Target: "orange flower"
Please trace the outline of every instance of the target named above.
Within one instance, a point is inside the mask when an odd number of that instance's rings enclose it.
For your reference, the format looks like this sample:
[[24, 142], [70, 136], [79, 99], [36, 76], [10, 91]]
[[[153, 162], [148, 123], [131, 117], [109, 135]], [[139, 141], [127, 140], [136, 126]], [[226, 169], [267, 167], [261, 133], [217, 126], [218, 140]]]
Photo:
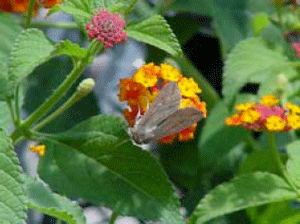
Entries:
[[[21, 13], [26, 13], [28, 9], [30, 2], [30, 0], [1, 0], [0, 3], [0, 11], [12, 12], [13, 14], [14, 12]], [[39, 6], [41, 4], [46, 8], [50, 8], [62, 2], [60, 1], [62, 0], [36, 0], [36, 2], [34, 8], [34, 14], [36, 14]]]
[[156, 85], [159, 77], [160, 75], [160, 68], [159, 66], [155, 66], [154, 63], [150, 63], [143, 66], [134, 74], [133, 79], [133, 80], [142, 84], [143, 86], [148, 87], [152, 87]]
[[179, 141], [186, 141], [190, 140], [194, 138], [194, 133], [196, 130], [197, 124], [193, 124], [193, 125], [185, 129], [180, 132], [178, 137]]
[[233, 116], [226, 118], [225, 123], [227, 125], [241, 125], [242, 123], [242, 116], [241, 116], [238, 114], [234, 114]]
[[10, 0], [1, 0], [0, 3], [0, 11], [12, 12], [13, 10], [12, 6], [10, 2]]
[[58, 4], [60, 4], [62, 0], [44, 0], [43, 5], [45, 8], [51, 8]]
[[132, 80], [133, 79], [121, 79], [120, 82], [120, 89], [119, 100], [122, 101], [138, 100], [141, 96], [146, 94], [146, 88], [141, 84]]
[[[180, 108], [191, 107], [196, 108], [202, 112], [204, 118], [207, 116], [206, 103], [201, 101], [200, 100], [197, 94], [202, 92], [201, 90], [192, 78], [184, 78], [178, 71], [178, 70], [167, 64], [163, 64], [159, 66], [154, 65], [154, 63], [150, 63], [143, 66], [135, 73], [131, 79], [120, 79], [120, 90], [119, 97], [120, 101], [126, 101], [129, 107], [124, 111], [124, 115], [130, 127], [134, 126], [137, 114], [143, 115], [149, 107], [160, 91], [169, 81], [173, 81], [177, 82], [182, 95]], [[194, 138], [194, 133], [198, 124], [194, 124], [189, 127], [179, 132], [159, 139], [159, 143], [167, 144], [171, 144], [177, 137], [179, 141], [186, 141]]]

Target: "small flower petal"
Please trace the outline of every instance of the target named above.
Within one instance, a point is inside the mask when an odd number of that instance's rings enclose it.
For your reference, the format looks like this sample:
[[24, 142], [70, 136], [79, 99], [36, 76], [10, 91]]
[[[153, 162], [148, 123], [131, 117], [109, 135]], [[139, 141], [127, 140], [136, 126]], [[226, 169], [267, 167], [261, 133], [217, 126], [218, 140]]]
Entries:
[[160, 73], [160, 68], [152, 63], [150, 63], [143, 66], [134, 74], [133, 79], [135, 81], [142, 84], [143, 86], [148, 87], [152, 87], [156, 85], [157, 84]]
[[36, 145], [30, 145], [30, 151], [34, 152], [38, 152], [40, 156], [44, 156], [46, 149], [45, 145], [40, 145], [34, 146]]
[[274, 95], [267, 95], [263, 96], [260, 100], [260, 104], [262, 105], [271, 107], [277, 105], [279, 103], [279, 99]]
[[164, 63], [162, 64], [161, 65], [161, 77], [166, 80], [169, 81], [178, 81], [182, 76], [177, 69], [168, 64]]
[[190, 97], [192, 98], [197, 97], [197, 94], [200, 94], [202, 91], [199, 87], [197, 83], [191, 78], [187, 78], [183, 77], [185, 78], [180, 79], [178, 83], [178, 86], [180, 90], [182, 95], [186, 97]]

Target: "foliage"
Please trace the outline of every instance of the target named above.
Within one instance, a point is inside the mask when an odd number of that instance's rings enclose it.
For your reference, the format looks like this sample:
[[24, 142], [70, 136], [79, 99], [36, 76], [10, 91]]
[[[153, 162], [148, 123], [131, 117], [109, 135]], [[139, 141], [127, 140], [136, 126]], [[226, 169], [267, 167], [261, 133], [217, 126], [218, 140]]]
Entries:
[[[239, 218], [254, 223], [299, 223], [300, 171], [299, 135], [300, 121], [300, 75], [300, 30], [299, 6], [293, 1], [245, 0], [192, 0], [156, 1], [154, 5], [145, 0], [65, 0], [48, 11], [49, 16], [61, 11], [72, 16], [75, 22], [67, 23], [31, 20], [35, 10], [35, 1], [30, 5], [26, 14], [18, 17], [4, 12], [0, 13], [0, 198], [0, 223], [24, 223], [28, 209], [52, 216], [67, 223], [86, 223], [86, 218], [78, 203], [67, 198], [80, 199], [96, 205], [110, 208], [114, 212], [109, 223], [114, 223], [115, 215], [132, 216], [143, 221], [156, 221], [167, 224], [224, 223], [240, 223]], [[100, 10], [127, 26], [104, 20], [100, 22], [108, 33], [123, 33], [121, 40], [115, 35], [115, 43], [126, 44], [127, 37], [144, 44], [148, 52], [148, 60], [167, 62], [173, 66], [148, 64], [139, 69], [132, 78], [122, 80], [119, 96], [120, 101], [127, 101], [130, 108], [125, 109], [126, 116], [133, 124], [128, 124], [119, 115], [102, 114], [93, 91], [93, 82], [85, 85], [83, 73], [98, 55], [108, 51], [109, 45], [104, 45], [105, 40], [94, 38], [93, 33], [85, 31]], [[177, 84], [181, 97], [174, 108], [171, 96], [162, 97], [165, 104], [159, 104], [145, 117], [150, 120], [156, 118], [165, 110], [175, 110], [172, 116], [179, 111], [184, 115], [184, 103], [194, 108], [201, 120], [198, 126], [192, 126], [180, 131], [186, 135], [163, 136], [168, 145], [153, 146], [154, 150], [147, 151], [133, 141], [131, 129], [137, 122], [148, 123], [139, 119], [153, 101], [165, 83], [173, 79], [181, 85]], [[207, 46], [208, 52], [197, 52], [198, 62], [190, 62], [190, 51], [185, 55], [185, 47], [196, 33], [204, 30], [219, 43], [219, 55], [224, 62], [222, 78], [215, 76], [214, 71], [210, 71], [211, 79], [222, 80], [222, 91], [216, 90], [197, 67], [209, 55], [211, 46]], [[18, 143], [24, 139], [34, 141], [46, 148], [45, 155], [40, 157], [38, 165], [38, 177], [32, 178], [23, 171], [13, 150]], [[77, 29], [80, 33], [79, 44], [67, 39], [54, 43], [42, 28]], [[269, 123], [268, 117], [289, 120], [285, 129], [276, 133], [270, 129], [258, 129], [255, 125]], [[145, 133], [156, 133], [152, 129], [158, 128], [169, 122], [168, 128], [174, 130], [191, 117], [180, 117], [182, 123], [173, 128], [170, 116], [154, 123], [155, 127], [145, 127]], [[262, 108], [268, 111], [268, 116], [257, 118], [252, 114], [248, 115], [249, 109], [256, 114]], [[28, 118], [21, 119], [21, 107], [29, 114]], [[201, 93], [206, 105], [192, 94]], [[266, 102], [255, 104], [263, 95]], [[278, 99], [282, 104], [270, 104]], [[143, 97], [137, 97], [139, 91], [143, 92]], [[233, 115], [233, 110], [237, 110], [238, 117]], [[265, 130], [258, 133], [248, 130]], [[93, 21], [93, 31], [98, 23]], [[284, 115], [277, 117], [278, 110]], [[182, 140], [195, 139], [186, 143]], [[182, 207], [186, 209], [186, 213], [181, 212]]]

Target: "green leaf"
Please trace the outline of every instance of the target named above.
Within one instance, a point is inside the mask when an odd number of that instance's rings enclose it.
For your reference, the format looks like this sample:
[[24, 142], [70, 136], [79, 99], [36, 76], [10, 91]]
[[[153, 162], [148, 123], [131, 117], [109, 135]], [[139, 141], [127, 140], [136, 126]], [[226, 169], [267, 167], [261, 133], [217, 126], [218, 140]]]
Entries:
[[293, 208], [293, 203], [298, 202], [296, 201], [285, 201], [287, 202], [283, 202], [273, 203], [266, 208], [263, 212], [263, 213], [258, 216], [255, 217], [255, 223], [258, 224], [295, 224], [295, 220], [296, 222], [300, 219], [300, 215], [299, 208]]
[[126, 28], [126, 33], [127, 31], [128, 36], [139, 41], [152, 45], [165, 51], [175, 57], [178, 57], [182, 55], [182, 51], [179, 43], [167, 22], [162, 16], [158, 15], [154, 15], [149, 18], [138, 23], [129, 23]]
[[288, 65], [288, 58], [280, 51], [273, 49], [269, 49], [262, 38], [250, 38], [239, 43], [232, 51], [229, 55], [228, 59], [226, 62], [224, 70], [223, 93], [227, 101], [230, 102], [243, 86], [248, 83], [260, 83], [261, 85], [259, 89], [260, 93], [259, 95], [274, 93], [278, 89], [277, 80], [277, 75], [282, 73], [286, 75], [289, 80], [297, 76], [297, 71]]
[[129, 14], [134, 8], [138, 0], [118, 0], [127, 6], [125, 8], [124, 6], [123, 12], [125, 15]]
[[74, 1], [68, 0], [70, 1], [64, 1], [64, 2], [60, 7], [60, 8], [63, 12], [73, 15], [75, 19], [79, 19], [87, 21], [91, 18], [90, 8], [86, 6], [80, 1]]
[[[25, 93], [23, 109], [29, 114], [38, 108], [53, 92], [65, 79], [65, 78], [72, 70], [72, 61], [70, 57], [61, 56], [52, 58], [37, 68], [26, 80], [25, 89]], [[65, 112], [42, 129], [43, 132], [54, 133], [65, 131], [82, 121], [94, 115], [99, 114], [98, 101], [94, 93], [90, 93], [87, 97], [83, 98]], [[67, 101], [76, 90], [79, 84], [84, 79], [82, 75], [74, 84], [58, 104], [49, 111], [49, 114], [57, 110], [65, 102]]]
[[246, 4], [247, 0], [234, 0], [230, 1], [224, 0], [203, 0], [209, 8], [211, 12], [215, 26], [215, 28], [223, 47], [222, 51], [226, 54], [240, 41], [247, 37], [247, 20], [246, 13], [247, 15], [246, 9], [247, 11]]
[[[275, 133], [275, 135], [276, 145], [278, 149], [285, 149], [287, 145], [293, 141], [292, 136], [290, 132], [284, 132], [280, 133]], [[260, 144], [262, 148], [269, 149], [270, 146], [269, 143], [268, 137], [266, 133], [262, 133], [259, 139], [259, 144]]]
[[185, 1], [187, 0], [176, 0], [171, 4], [169, 9], [172, 10], [181, 12], [183, 11], [193, 13], [195, 13], [199, 15], [211, 16], [211, 10], [210, 8], [205, 1], [193, 0]]
[[6, 133], [8, 130], [8, 128], [14, 123], [12, 123], [10, 111], [7, 105], [6, 101], [2, 101], [2, 103], [0, 100], [0, 109], [1, 107], [0, 114], [0, 128], [4, 130]]
[[299, 149], [300, 145], [300, 141], [298, 140], [299, 141], [294, 141], [294, 142], [287, 145], [287, 150], [288, 156], [289, 158], [287, 162], [286, 167], [288, 173], [294, 181], [295, 184], [299, 187], [300, 187], [300, 154]]
[[8, 87], [9, 83], [8, 76], [8, 66], [5, 58], [0, 55], [0, 100], [5, 100], [6, 96], [9, 95], [10, 91]]
[[39, 165], [39, 172], [41, 177], [54, 189], [65, 195], [79, 197], [98, 205], [104, 205], [110, 207], [121, 215], [125, 215], [134, 216], [146, 220], [163, 220], [164, 223], [177, 224], [183, 223], [179, 210], [178, 198], [175, 196], [174, 191], [165, 174], [156, 159], [152, 157], [149, 153], [131, 144], [125, 131], [126, 123], [120, 118], [108, 115], [101, 115], [90, 118], [68, 131], [56, 136], [61, 142], [51, 141], [45, 141], [47, 149], [45, 157], [41, 158]]
[[33, 178], [29, 176], [25, 176], [25, 189], [27, 196], [27, 200], [26, 204], [29, 209], [36, 210], [40, 212], [57, 218], [70, 224], [82, 224], [86, 223], [86, 219], [81, 208], [75, 203], [71, 201], [67, 198], [54, 193], [43, 183], [39, 180]]
[[2, 12], [0, 12], [0, 31], [1, 29], [0, 36], [0, 55], [1, 61], [6, 60], [3, 62], [8, 62], [9, 55], [16, 37], [17, 37], [22, 30], [21, 26], [17, 23], [15, 17], [12, 15]]
[[200, 136], [199, 146], [198, 144], [199, 149], [200, 159], [203, 167], [210, 167], [218, 163], [218, 160], [220, 160], [234, 147], [244, 140], [248, 132], [238, 127], [230, 127], [225, 125], [225, 118], [230, 116], [230, 114], [224, 102], [225, 101], [219, 101], [215, 106], [211, 112], [206, 120]]
[[10, 63], [9, 66], [9, 80], [14, 83], [18, 83], [24, 78], [28, 76], [37, 66], [50, 59], [52, 52], [55, 48], [45, 36], [42, 31], [32, 28], [34, 29], [28, 29], [22, 32], [17, 39], [12, 50]]
[[24, 201], [25, 195], [22, 186], [24, 180], [22, 174], [22, 170], [19, 163], [18, 159], [15, 154], [13, 146], [10, 140], [5, 134], [4, 131], [0, 130], [0, 186], [0, 223], [8, 223], [21, 224], [25, 223], [26, 217], [26, 209]]
[[275, 164], [274, 163], [270, 150], [264, 150], [260, 151], [255, 151], [252, 153], [250, 155], [243, 163], [240, 169], [239, 170], [239, 175], [251, 173], [258, 171], [274, 173], [275, 173], [279, 175], [281, 174], [276, 172], [278, 172]]
[[245, 209], [251, 207], [263, 205], [275, 202], [283, 201], [297, 198], [297, 195], [285, 180], [274, 174], [257, 172], [240, 176], [227, 183], [220, 185], [213, 190], [202, 199], [196, 209], [191, 219], [195, 220], [195, 223], [203, 223], [216, 217]]
[[259, 13], [257, 13], [251, 21], [252, 25], [252, 29], [254, 34], [254, 36], [259, 36], [264, 29], [270, 24], [269, 15], [267, 13], [263, 12]]
[[87, 53], [87, 49], [82, 48], [77, 44], [74, 43], [69, 40], [65, 40], [60, 42], [54, 47], [56, 47], [55, 54], [59, 55], [62, 54], [68, 55], [75, 58], [83, 58], [85, 57]]
[[0, 31], [1, 29], [0, 36], [0, 100], [4, 100], [7, 95], [10, 95], [11, 91], [11, 88], [9, 87], [8, 74], [8, 59], [10, 55], [11, 50], [16, 37], [18, 36], [21, 31], [22, 30], [20, 25], [18, 24], [13, 16], [6, 13], [1, 13], [0, 11]]
[[[127, 15], [129, 13], [133, 10], [134, 7], [137, 2], [137, 0], [105, 0], [100, 1], [94, 0], [95, 3], [93, 9], [98, 8], [105, 8], [109, 11], [111, 12], [115, 12]], [[96, 6], [95, 4], [96, 2], [97, 4]]]

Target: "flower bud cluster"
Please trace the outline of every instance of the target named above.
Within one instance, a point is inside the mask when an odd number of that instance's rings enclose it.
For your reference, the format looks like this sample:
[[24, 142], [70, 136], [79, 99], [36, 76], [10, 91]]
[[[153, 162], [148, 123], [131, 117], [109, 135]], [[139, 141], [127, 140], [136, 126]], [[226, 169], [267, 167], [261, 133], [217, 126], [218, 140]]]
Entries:
[[101, 10], [93, 16], [91, 20], [91, 24], [87, 24], [86, 27], [88, 31], [88, 35], [90, 39], [97, 39], [102, 43], [103, 43], [106, 48], [112, 48], [115, 44], [119, 44], [127, 40], [127, 33], [123, 30], [126, 25], [125, 21], [117, 14], [113, 14], [109, 12], [106, 10]]

